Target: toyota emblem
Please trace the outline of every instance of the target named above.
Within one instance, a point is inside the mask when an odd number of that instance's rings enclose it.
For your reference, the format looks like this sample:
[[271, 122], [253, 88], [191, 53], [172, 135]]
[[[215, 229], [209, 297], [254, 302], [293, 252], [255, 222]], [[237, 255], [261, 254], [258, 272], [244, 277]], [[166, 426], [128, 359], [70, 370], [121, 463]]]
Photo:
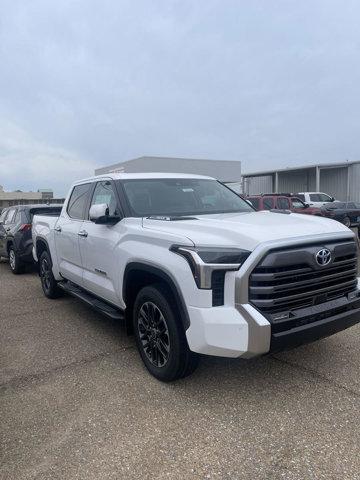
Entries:
[[319, 251], [315, 254], [316, 261], [320, 266], [324, 266], [328, 265], [331, 261], [331, 253], [329, 249], [325, 248], [324, 248]]

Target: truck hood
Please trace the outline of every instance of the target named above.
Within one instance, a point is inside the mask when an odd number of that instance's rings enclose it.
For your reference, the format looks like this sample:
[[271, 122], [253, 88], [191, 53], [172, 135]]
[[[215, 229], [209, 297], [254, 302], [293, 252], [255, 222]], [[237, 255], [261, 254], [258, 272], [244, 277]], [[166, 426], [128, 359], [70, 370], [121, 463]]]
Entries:
[[197, 246], [235, 246], [252, 251], [261, 243], [272, 241], [319, 235], [329, 235], [343, 232], [345, 236], [350, 233], [348, 228], [336, 221], [324, 218], [307, 215], [296, 214], [276, 213], [265, 211], [255, 212], [235, 213], [193, 216], [186, 219], [144, 218], [142, 227], [186, 238]]

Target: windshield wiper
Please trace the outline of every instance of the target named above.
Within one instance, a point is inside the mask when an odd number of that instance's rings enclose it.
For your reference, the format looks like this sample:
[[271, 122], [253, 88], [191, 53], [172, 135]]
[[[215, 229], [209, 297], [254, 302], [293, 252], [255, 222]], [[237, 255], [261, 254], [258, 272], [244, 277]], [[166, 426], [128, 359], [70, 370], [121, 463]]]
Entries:
[[165, 216], [157, 215], [153, 215], [145, 218], [155, 220], [169, 221], [173, 221], [190, 220], [197, 220], [197, 218], [196, 217], [188, 216]]

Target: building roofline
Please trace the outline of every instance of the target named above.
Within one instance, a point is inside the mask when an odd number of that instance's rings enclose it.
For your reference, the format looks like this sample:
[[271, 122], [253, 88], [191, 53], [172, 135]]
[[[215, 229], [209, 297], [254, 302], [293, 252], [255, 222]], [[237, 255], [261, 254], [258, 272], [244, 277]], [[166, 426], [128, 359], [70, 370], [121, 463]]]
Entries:
[[296, 167], [290, 167], [263, 171], [247, 173], [243, 173], [241, 177], [250, 177], [261, 176], [272, 175], [276, 173], [285, 172], [289, 172], [303, 170], [314, 169], [318, 167], [321, 169], [324, 168], [329, 168], [344, 167], [355, 164], [360, 164], [360, 161], [345, 161], [347, 162], [324, 163], [305, 165], [300, 166]]
[[[196, 161], [207, 161], [205, 162], [221, 161], [238, 163], [242, 161], [238, 160], [218, 159], [211, 158], [207, 158], [187, 157], [159, 156], [143, 155], [142, 156], [132, 159], [126, 160], [129, 161], [136, 160], [145, 158], [150, 159], [167, 159], [174, 160], [191, 161], [195, 160]], [[121, 162], [124, 163], [126, 162]]]

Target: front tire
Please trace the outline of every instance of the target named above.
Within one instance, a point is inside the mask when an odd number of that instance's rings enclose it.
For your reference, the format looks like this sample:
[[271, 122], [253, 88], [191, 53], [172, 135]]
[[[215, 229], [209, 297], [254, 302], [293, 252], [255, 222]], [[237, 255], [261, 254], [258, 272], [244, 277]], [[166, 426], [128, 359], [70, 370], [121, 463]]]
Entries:
[[12, 244], [9, 248], [9, 253], [8, 251], [9, 259], [9, 263], [12, 273], [17, 274], [15, 275], [22, 273], [24, 270], [24, 265], [21, 261], [13, 245]]
[[169, 291], [161, 284], [142, 288], [136, 297], [133, 313], [133, 325], [137, 346], [142, 359], [149, 372], [160, 381], [167, 382], [173, 381], [189, 375], [196, 369], [200, 357], [189, 349], [183, 327], [178, 314], [169, 302]]
[[51, 258], [48, 252], [44, 251], [41, 255], [39, 261], [39, 273], [41, 281], [43, 291], [46, 297], [52, 299], [59, 298], [62, 294], [62, 290], [59, 288], [52, 272], [52, 263]]

